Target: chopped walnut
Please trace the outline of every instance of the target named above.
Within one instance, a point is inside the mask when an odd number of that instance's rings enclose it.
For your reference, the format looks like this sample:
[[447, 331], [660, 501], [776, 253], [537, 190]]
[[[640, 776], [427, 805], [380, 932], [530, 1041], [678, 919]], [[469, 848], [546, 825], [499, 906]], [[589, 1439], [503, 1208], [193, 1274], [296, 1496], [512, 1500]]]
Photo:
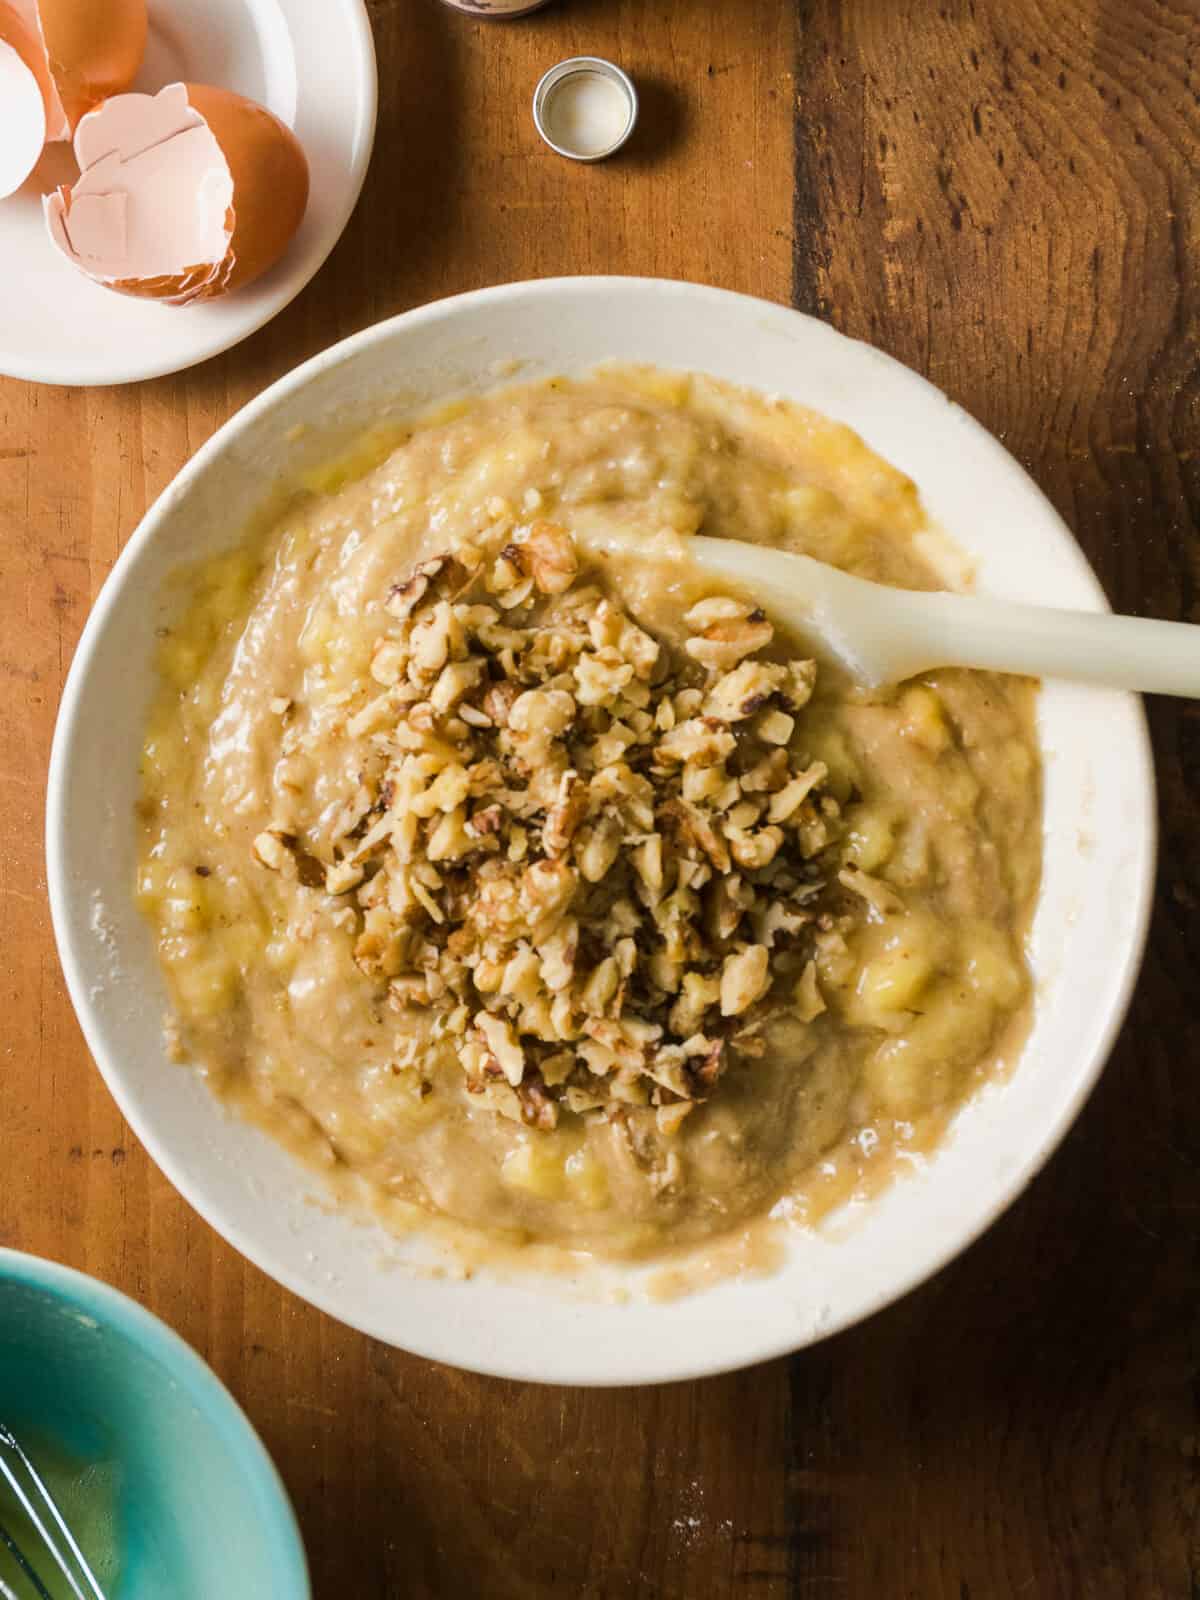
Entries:
[[554, 523], [543, 521], [532, 525], [522, 547], [522, 554], [526, 558], [533, 581], [540, 591], [547, 594], [559, 594], [570, 588], [578, 573], [579, 565], [573, 542], [565, 529]]
[[[387, 593], [367, 684], [347, 692], [337, 712], [355, 748], [354, 770], [322, 802], [327, 823], [318, 859], [292, 830], [275, 825], [253, 841], [255, 859], [314, 888], [312, 921], [350, 930], [354, 960], [392, 1010], [423, 1015], [438, 1048], [456, 1050], [473, 1103], [536, 1130], [552, 1129], [564, 1113], [619, 1122], [623, 1138], [672, 1137], [729, 1070], [745, 1070], [766, 1047], [762, 1027], [779, 1011], [811, 1019], [823, 1007], [813, 955], [882, 907], [891, 889], [842, 863], [840, 811], [826, 790], [827, 768], [804, 757], [804, 708], [816, 683], [813, 663], [762, 658], [780, 643], [760, 610], [717, 594], [687, 612], [683, 648], [654, 636], [602, 591], [580, 581], [580, 559], [567, 528], [544, 520], [519, 528], [509, 506], [494, 519], [488, 553], [461, 550], [420, 563]], [[284, 816], [305, 769], [280, 763], [274, 816]], [[660, 1162], [663, 1185], [675, 1181], [669, 1162]], [[294, 719], [299, 758], [304, 721]]]
[[525, 1058], [511, 1023], [503, 1018], [481, 1012], [476, 1019], [476, 1027], [489, 1054], [484, 1070], [488, 1071], [488, 1063], [493, 1059], [509, 1083], [515, 1087], [522, 1082], [525, 1066]]
[[693, 762], [700, 766], [711, 767], [725, 760], [736, 748], [736, 738], [732, 731], [715, 717], [689, 719], [675, 726], [658, 742], [657, 754], [660, 759], [682, 762]]
[[764, 994], [770, 983], [768, 950], [762, 945], [745, 945], [726, 958], [721, 974], [720, 991], [720, 1008], [722, 1016], [729, 1017], [743, 1013]]
[[687, 613], [684, 621], [694, 631], [686, 646], [687, 653], [707, 668], [722, 671], [735, 667], [740, 661], [764, 648], [772, 642], [774, 631], [764, 612], [726, 598], [718, 597], [700, 602]]
[[786, 679], [786, 669], [776, 664], [759, 661], [744, 661], [733, 670], [719, 678], [706, 699], [705, 708], [706, 714], [731, 724], [752, 715], [765, 705]]
[[294, 842], [289, 835], [276, 830], [265, 830], [253, 840], [252, 852], [260, 864], [274, 871], [282, 871], [294, 861], [289, 845]]
[[548, 812], [542, 834], [543, 847], [548, 855], [555, 856], [561, 855], [570, 847], [571, 841], [586, 813], [588, 804], [587, 787], [577, 771], [569, 769], [562, 774], [554, 803]]

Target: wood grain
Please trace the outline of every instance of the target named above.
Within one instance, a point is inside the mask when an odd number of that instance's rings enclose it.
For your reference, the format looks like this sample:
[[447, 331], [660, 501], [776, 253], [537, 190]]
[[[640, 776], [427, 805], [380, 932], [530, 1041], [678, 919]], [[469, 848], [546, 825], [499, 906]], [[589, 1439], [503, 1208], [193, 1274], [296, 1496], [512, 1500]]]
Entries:
[[[1200, 718], [1187, 706], [1152, 707], [1165, 828], [1159, 901], [1147, 970], [1119, 1051], [1073, 1135], [1024, 1200], [951, 1270], [871, 1323], [805, 1355], [722, 1380], [634, 1393], [542, 1390], [460, 1375], [382, 1348], [310, 1310], [243, 1263], [179, 1200], [124, 1127], [77, 1034], [52, 948], [41, 854], [42, 794], [54, 712], [74, 643], [105, 573], [149, 502], [219, 422], [271, 380], [327, 343], [409, 305], [488, 282], [558, 273], [616, 271], [692, 277], [795, 303], [911, 362], [1001, 435], [1061, 508], [1122, 608], [1197, 621], [1197, 140], [1196, 0], [850, 0], [566, 0], [520, 23], [475, 23], [429, 0], [371, 0], [382, 74], [381, 128], [365, 197], [328, 266], [289, 310], [247, 344], [191, 373], [117, 391], [67, 391], [0, 381], [0, 1116], [4, 1160], [0, 1242], [64, 1259], [133, 1292], [201, 1349], [249, 1410], [292, 1489], [309, 1546], [318, 1600], [543, 1596], [973, 1600], [1024, 1595], [1178, 1600], [1200, 1591], [1200, 1101], [1189, 1080], [1198, 1055]], [[577, 51], [611, 55], [637, 76], [645, 108], [636, 143], [615, 163], [581, 169], [542, 150], [527, 111], [543, 68]]]
[[[810, 2], [800, 15], [795, 301], [918, 367], [1006, 441], [1071, 523], [1119, 609], [1195, 621], [1197, 614], [1197, 203], [1194, 171], [1200, 123], [1194, 6], [1100, 0], [940, 5]], [[1200, 1047], [1197, 1000], [1200, 864], [1195, 826], [1200, 724], [1194, 707], [1164, 702], [1151, 706], [1164, 823], [1160, 887], [1149, 958], [1129, 1023], [1099, 1090], [1050, 1168], [988, 1238], [919, 1294], [792, 1367], [792, 1436], [825, 1419], [818, 1471], [794, 1487], [793, 1517], [828, 1530], [820, 1549], [794, 1545], [793, 1591], [804, 1595], [1184, 1597], [1200, 1590], [1197, 1417], [1200, 1106], [1190, 1078]], [[815, 1372], [828, 1395], [814, 1408], [806, 1396]]]

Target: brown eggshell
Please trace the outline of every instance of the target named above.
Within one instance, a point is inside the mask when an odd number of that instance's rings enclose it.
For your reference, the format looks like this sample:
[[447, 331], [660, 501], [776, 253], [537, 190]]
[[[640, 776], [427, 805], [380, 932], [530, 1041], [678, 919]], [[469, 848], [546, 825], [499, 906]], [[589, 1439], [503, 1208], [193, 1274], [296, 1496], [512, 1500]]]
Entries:
[[231, 245], [233, 266], [220, 289], [214, 287], [209, 293], [224, 292], [245, 285], [269, 269], [282, 255], [298, 229], [308, 204], [309, 168], [302, 147], [291, 130], [268, 110], [230, 91], [203, 85], [187, 84], [189, 103], [203, 116], [221, 148], [232, 174], [234, 223]]
[[118, 292], [178, 306], [209, 299], [252, 281], [279, 260], [299, 225], [307, 205], [309, 178], [304, 152], [292, 132], [269, 111], [235, 94], [208, 86], [174, 83], [151, 95], [129, 93], [108, 98], [80, 121], [74, 143], [80, 178], [43, 199], [50, 240], [86, 277]]
[[38, 14], [50, 70], [72, 133], [83, 115], [104, 99], [130, 87], [142, 63], [147, 35], [147, 0], [38, 0]]

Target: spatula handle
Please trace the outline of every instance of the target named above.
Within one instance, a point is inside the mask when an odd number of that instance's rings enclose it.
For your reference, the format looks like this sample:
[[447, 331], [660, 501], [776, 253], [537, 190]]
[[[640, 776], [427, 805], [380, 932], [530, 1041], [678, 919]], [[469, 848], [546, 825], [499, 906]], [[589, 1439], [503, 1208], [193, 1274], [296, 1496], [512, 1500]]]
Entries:
[[1011, 604], [982, 597], [909, 593], [895, 611], [891, 626], [903, 632], [912, 655], [914, 673], [940, 666], [961, 666], [1068, 679], [1127, 690], [1200, 698], [1200, 625]]

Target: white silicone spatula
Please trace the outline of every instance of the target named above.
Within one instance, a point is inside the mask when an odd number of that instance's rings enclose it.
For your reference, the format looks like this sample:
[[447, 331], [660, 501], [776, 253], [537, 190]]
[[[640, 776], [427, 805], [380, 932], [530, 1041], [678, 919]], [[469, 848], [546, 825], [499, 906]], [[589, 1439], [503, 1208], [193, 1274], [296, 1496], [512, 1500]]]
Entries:
[[745, 595], [754, 597], [769, 616], [796, 630], [817, 652], [837, 661], [860, 683], [874, 688], [938, 667], [956, 666], [1068, 679], [1127, 690], [1200, 698], [1200, 625], [1044, 608], [957, 594], [896, 589], [852, 576], [814, 559], [728, 539], [696, 537], [688, 547], [705, 570], [736, 584]]

